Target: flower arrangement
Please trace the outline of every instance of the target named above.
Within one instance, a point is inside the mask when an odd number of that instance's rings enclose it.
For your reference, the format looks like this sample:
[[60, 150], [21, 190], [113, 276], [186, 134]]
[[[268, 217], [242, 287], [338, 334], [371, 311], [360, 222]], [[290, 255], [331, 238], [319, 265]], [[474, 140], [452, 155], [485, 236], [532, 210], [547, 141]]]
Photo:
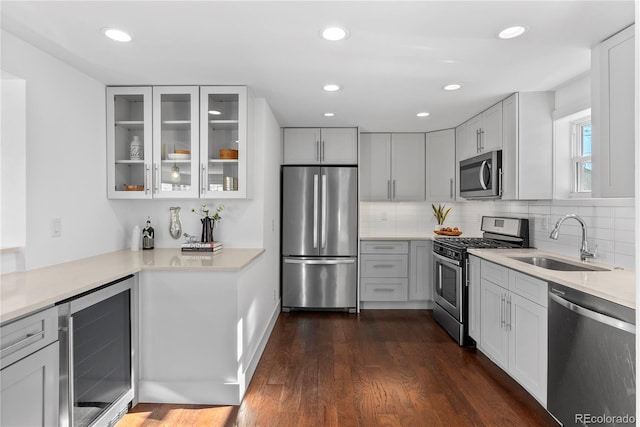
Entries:
[[451, 210], [452, 208], [451, 207], [447, 209], [446, 210], [446, 205], [440, 205], [439, 203], [438, 207], [432, 204], [433, 214], [436, 219], [438, 225], [440, 225], [444, 224], [444, 222], [448, 214]]
[[196, 209], [192, 209], [192, 212], [196, 213], [202, 216], [201, 220], [202, 226], [201, 242], [214, 242], [214, 238], [213, 234], [215, 226], [215, 223], [221, 221], [222, 218], [221, 213], [224, 209], [224, 205], [219, 205], [216, 209], [212, 215], [209, 208], [206, 204], [202, 204], [198, 212]]
[[191, 211], [200, 215], [204, 217], [203, 219], [208, 218], [216, 222], [220, 222], [222, 218], [221, 213], [224, 209], [224, 204], [219, 204], [214, 213], [210, 216], [210, 210], [207, 205], [203, 203], [198, 211], [193, 207]]

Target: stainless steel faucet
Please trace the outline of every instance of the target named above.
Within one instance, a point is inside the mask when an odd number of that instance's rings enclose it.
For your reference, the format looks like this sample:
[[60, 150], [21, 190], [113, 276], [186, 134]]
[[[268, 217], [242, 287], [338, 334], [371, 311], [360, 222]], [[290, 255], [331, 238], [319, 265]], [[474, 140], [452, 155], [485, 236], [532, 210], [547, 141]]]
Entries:
[[597, 244], [593, 251], [589, 250], [587, 239], [587, 235], [586, 224], [582, 218], [574, 214], [568, 214], [558, 220], [556, 224], [549, 237], [552, 239], [557, 240], [559, 235], [559, 229], [562, 223], [567, 219], [572, 218], [576, 220], [581, 224], [582, 230], [582, 240], [580, 252], [580, 258], [583, 262], [591, 258], [595, 258], [597, 253]]

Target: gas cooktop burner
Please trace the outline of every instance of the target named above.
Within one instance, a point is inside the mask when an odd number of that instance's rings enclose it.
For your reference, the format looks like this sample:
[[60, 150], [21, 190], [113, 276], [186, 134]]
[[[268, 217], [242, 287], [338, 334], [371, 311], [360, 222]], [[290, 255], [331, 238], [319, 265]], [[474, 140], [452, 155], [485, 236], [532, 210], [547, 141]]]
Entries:
[[436, 241], [451, 247], [462, 249], [471, 248], [512, 248], [518, 246], [502, 241], [484, 238], [454, 237], [437, 237]]

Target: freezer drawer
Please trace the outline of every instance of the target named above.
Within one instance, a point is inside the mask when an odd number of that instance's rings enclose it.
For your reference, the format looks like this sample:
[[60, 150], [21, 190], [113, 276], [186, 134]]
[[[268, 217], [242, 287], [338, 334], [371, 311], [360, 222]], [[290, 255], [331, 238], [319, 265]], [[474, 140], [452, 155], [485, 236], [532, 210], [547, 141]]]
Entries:
[[282, 270], [283, 274], [283, 309], [298, 308], [355, 308], [357, 299], [357, 258], [289, 258], [283, 258]]

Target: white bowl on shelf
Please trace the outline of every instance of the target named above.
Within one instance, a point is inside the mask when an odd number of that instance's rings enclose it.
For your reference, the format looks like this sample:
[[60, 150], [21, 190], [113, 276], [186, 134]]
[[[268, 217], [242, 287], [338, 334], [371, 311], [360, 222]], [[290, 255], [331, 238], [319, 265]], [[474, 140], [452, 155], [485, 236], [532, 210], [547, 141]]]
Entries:
[[169, 153], [168, 152], [167, 157], [169, 160], [190, 160], [191, 157], [190, 154], [176, 153]]

